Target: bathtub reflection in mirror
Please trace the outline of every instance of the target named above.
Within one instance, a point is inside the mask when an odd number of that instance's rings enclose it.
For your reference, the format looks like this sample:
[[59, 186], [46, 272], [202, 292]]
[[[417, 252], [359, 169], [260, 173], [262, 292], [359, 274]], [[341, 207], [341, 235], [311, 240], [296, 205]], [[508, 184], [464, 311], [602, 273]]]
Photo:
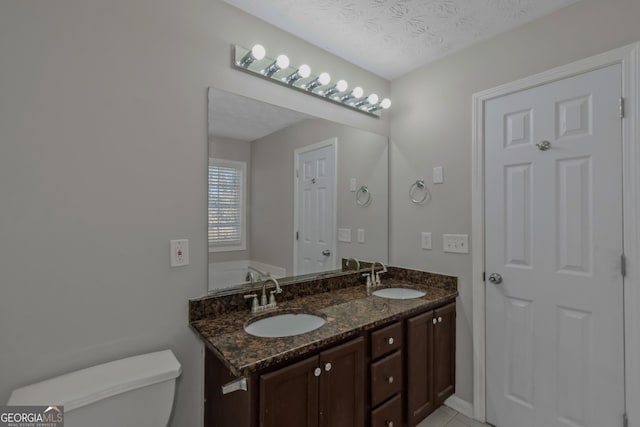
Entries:
[[[209, 176], [209, 292], [225, 292], [241, 289], [252, 281], [260, 281], [268, 274], [284, 283], [301, 276], [308, 277], [340, 271], [343, 259], [351, 257], [368, 261], [388, 261], [388, 140], [384, 136], [310, 116], [210, 87], [208, 109]], [[369, 203], [362, 203], [363, 197], [370, 198]]]

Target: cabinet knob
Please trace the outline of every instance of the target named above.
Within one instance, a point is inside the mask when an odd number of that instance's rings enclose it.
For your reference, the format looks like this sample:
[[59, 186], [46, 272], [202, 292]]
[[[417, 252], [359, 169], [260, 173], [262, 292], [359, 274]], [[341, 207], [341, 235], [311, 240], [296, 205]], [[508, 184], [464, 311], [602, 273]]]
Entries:
[[393, 376], [389, 376], [388, 379], [388, 383], [391, 384], [394, 382], [394, 378]]
[[394, 340], [393, 337], [389, 337], [391, 338], [388, 338], [388, 343], [389, 345], [393, 345], [394, 344]]
[[433, 318], [432, 323], [435, 325], [437, 323], [437, 319], [435, 318]]
[[394, 427], [394, 425], [393, 421], [386, 421], [385, 425], [387, 426], [385, 427]]
[[442, 323], [442, 317], [438, 317], [438, 323]]
[[331, 363], [326, 363], [325, 366], [325, 371], [327, 371], [327, 372], [331, 370], [332, 366]]
[[314, 371], [314, 376], [319, 377], [321, 374], [322, 370], [320, 368], [316, 368]]

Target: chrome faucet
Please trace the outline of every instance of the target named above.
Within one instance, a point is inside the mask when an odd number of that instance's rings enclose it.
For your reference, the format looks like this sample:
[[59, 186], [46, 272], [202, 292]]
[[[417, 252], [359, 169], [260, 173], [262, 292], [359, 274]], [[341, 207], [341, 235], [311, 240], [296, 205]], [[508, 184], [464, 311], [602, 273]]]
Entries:
[[255, 276], [254, 272], [250, 271], [248, 271], [245, 277], [245, 281], [248, 281], [249, 283], [252, 288], [255, 281]]
[[[258, 294], [253, 294], [245, 295], [244, 298], [247, 299], [252, 299], [252, 304], [251, 311], [254, 313], [278, 307], [277, 306], [275, 295], [281, 293], [282, 291], [276, 279], [269, 276], [263, 282], [261, 299], [258, 303]], [[275, 289], [270, 292], [269, 300], [267, 297], [267, 285], [270, 281], [275, 285]]]
[[248, 275], [252, 271], [258, 274], [258, 280], [260, 280], [264, 277], [265, 278], [270, 277], [270, 272], [265, 273], [251, 266], [247, 266], [248, 270], [251, 270], [246, 274]]
[[345, 265], [348, 269], [350, 262], [350, 261], [354, 261], [356, 264], [356, 270], [354, 271], [359, 272], [360, 270], [360, 263], [358, 259], [354, 257], [351, 257], [346, 260]]
[[[381, 283], [380, 279], [380, 275], [384, 273], [387, 273], [387, 269], [385, 265], [382, 263], [377, 261], [372, 264], [371, 269], [371, 279], [374, 285], [375, 286], [379, 286]], [[382, 267], [382, 271], [376, 272], [375, 269], [376, 264], [378, 264]]]

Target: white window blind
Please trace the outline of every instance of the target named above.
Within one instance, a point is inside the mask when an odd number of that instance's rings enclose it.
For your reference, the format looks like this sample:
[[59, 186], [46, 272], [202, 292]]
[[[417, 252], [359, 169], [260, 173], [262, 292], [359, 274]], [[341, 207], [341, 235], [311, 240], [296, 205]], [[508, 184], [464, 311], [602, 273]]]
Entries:
[[245, 241], [245, 185], [246, 163], [217, 159], [210, 159], [208, 175], [208, 233], [209, 245], [215, 251], [242, 250], [246, 248]]

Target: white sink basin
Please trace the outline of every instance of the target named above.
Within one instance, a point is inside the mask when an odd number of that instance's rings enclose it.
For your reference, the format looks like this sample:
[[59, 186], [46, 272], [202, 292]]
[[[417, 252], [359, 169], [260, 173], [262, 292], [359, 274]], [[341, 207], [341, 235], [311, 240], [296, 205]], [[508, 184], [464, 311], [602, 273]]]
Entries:
[[323, 326], [327, 322], [324, 318], [316, 315], [303, 313], [294, 314], [289, 313], [287, 314], [278, 314], [258, 320], [249, 324], [244, 327], [245, 331], [251, 335], [259, 337], [284, 337], [293, 336], [313, 331]]
[[425, 295], [426, 292], [413, 289], [405, 288], [383, 288], [385, 289], [380, 289], [373, 292], [373, 295], [376, 296], [389, 299], [410, 299], [419, 298]]

